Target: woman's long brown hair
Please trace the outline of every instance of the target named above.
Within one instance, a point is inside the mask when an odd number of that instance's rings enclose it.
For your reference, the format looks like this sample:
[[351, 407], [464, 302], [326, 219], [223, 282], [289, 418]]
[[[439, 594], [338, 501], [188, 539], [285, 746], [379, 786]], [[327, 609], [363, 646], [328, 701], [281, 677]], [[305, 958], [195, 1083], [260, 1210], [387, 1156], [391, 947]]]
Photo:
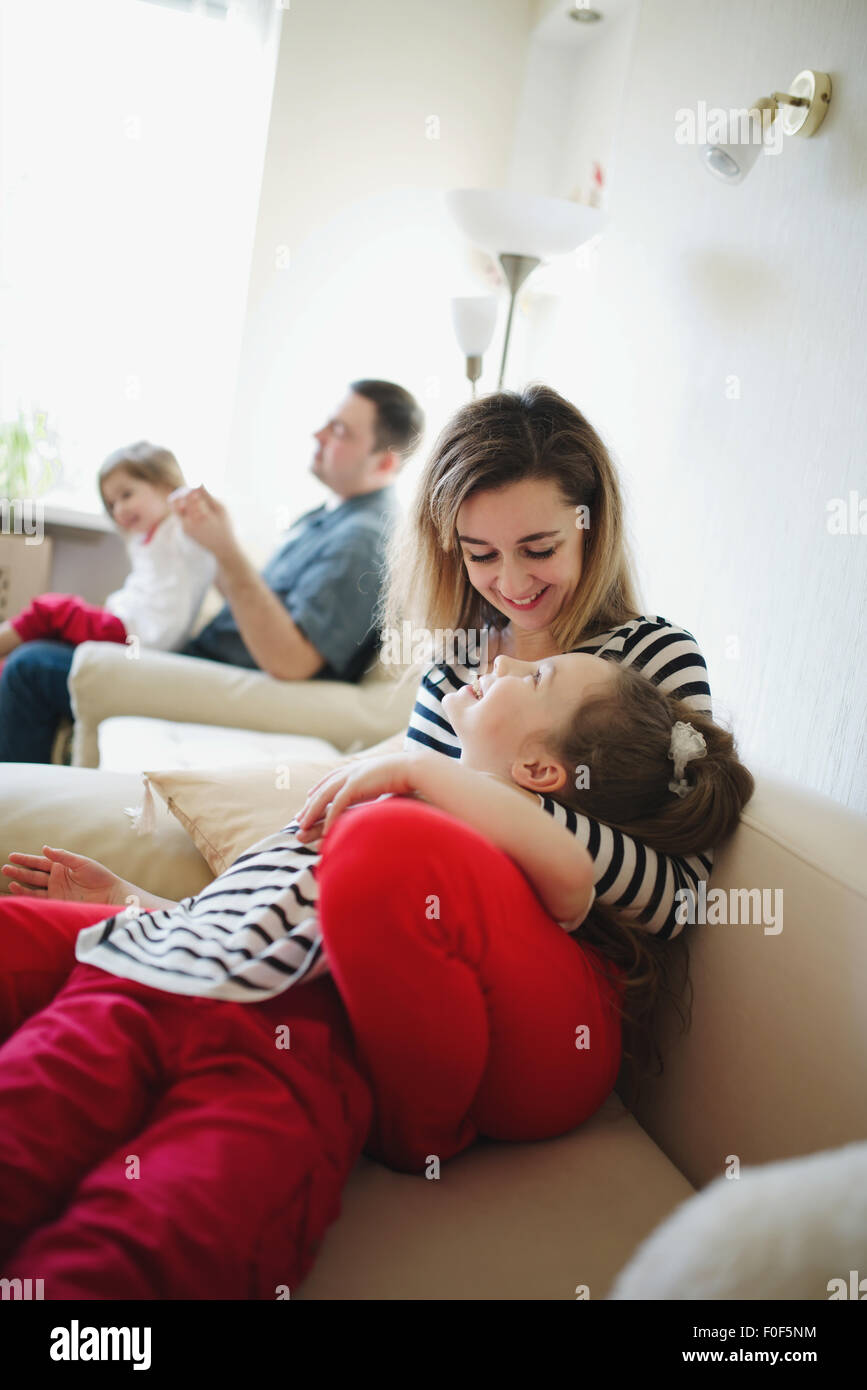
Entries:
[[407, 619], [419, 630], [477, 632], [487, 625], [501, 629], [509, 620], [481, 596], [469, 581], [457, 537], [457, 514], [469, 496], [533, 479], [554, 483], [567, 506], [588, 508], [590, 524], [584, 532], [583, 571], [572, 603], [550, 625], [560, 652], [569, 652], [582, 640], [639, 616], [638, 601], [624, 530], [623, 506], [617, 475], [605, 444], [580, 411], [551, 388], [534, 383], [521, 392], [498, 392], [478, 399], [461, 408], [443, 429], [422, 472], [407, 522], [396, 530], [388, 551], [388, 576], [379, 613], [380, 628], [396, 633]]

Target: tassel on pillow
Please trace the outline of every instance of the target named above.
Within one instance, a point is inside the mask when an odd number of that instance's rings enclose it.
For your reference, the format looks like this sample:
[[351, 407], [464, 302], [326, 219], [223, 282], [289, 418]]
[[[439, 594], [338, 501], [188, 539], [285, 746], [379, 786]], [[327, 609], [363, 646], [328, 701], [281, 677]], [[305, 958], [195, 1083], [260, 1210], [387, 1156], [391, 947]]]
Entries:
[[129, 816], [132, 828], [140, 835], [149, 835], [154, 832], [156, 824], [154, 800], [149, 778], [144, 772], [142, 776], [145, 789], [141, 806], [124, 808], [124, 812]]

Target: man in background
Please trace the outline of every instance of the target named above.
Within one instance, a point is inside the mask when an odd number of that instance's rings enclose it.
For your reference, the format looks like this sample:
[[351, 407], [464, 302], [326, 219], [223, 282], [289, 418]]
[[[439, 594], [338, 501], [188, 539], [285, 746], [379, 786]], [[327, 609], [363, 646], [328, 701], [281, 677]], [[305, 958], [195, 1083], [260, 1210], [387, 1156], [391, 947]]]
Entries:
[[[179, 653], [263, 671], [279, 680], [330, 679], [356, 682], [373, 659], [379, 639], [374, 620], [382, 586], [384, 546], [398, 511], [393, 482], [423, 434], [424, 414], [406, 389], [385, 380], [355, 380], [329, 420], [315, 435], [317, 446], [310, 469], [332, 493], [327, 502], [301, 516], [259, 574], [237, 541], [226, 507], [202, 487], [190, 489], [171, 500], [186, 533], [214, 555], [218, 564], [216, 582], [226, 604]], [[72, 716], [67, 680], [76, 647], [59, 641], [35, 641], [21, 645], [5, 661], [0, 678], [0, 761], [49, 762], [58, 725]]]

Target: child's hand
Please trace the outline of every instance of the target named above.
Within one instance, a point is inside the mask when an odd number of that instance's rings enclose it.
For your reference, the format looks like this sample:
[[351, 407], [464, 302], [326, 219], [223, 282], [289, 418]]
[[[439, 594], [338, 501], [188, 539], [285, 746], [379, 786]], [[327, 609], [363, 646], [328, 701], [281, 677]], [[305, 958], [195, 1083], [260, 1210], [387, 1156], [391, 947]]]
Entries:
[[96, 861], [66, 850], [43, 846], [44, 854], [40, 856], [16, 852], [10, 852], [10, 862], [2, 865], [2, 873], [10, 880], [9, 893], [43, 897], [67, 901], [102, 903], [120, 906], [125, 900], [123, 894], [126, 884], [114, 873]]
[[179, 518], [185, 534], [209, 551], [220, 561], [234, 549], [237, 544], [228, 511], [225, 505], [212, 496], [204, 485], [185, 489], [176, 489], [170, 498], [170, 508]]
[[375, 799], [384, 794], [408, 794], [415, 790], [412, 769], [414, 765], [411, 754], [399, 753], [368, 759], [361, 759], [329, 773], [311, 788], [304, 806], [297, 818], [300, 827], [297, 838], [305, 843], [326, 833], [337, 816], [351, 805]]

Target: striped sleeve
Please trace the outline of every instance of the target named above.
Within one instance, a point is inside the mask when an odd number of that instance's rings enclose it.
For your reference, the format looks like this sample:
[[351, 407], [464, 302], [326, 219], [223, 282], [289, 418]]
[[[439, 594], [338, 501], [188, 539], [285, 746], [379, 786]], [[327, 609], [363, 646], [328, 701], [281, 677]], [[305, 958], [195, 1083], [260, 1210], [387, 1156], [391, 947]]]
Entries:
[[460, 689], [472, 675], [468, 668], [454, 668], [444, 664], [429, 667], [422, 676], [404, 743], [404, 752], [426, 749], [457, 758], [461, 757], [461, 744], [451, 724], [442, 709], [442, 700], [446, 694]]
[[709, 877], [712, 865], [712, 851], [686, 856], [665, 856], [618, 830], [566, 808], [549, 797], [539, 796], [540, 805], [559, 823], [576, 835], [594, 861], [594, 881], [596, 900], [618, 908], [624, 918], [633, 919], [634, 925], [665, 939], [675, 936], [683, 928], [677, 917], [679, 902], [676, 892], [688, 888], [697, 893], [699, 881]]
[[[697, 890], [700, 881], [709, 879], [713, 861], [713, 851], [687, 856], [668, 856], [653, 850], [637, 840], [596, 820], [567, 810], [547, 796], [539, 799], [545, 810], [577, 834], [594, 860], [594, 880], [597, 900], [620, 910], [623, 917], [634, 919], [634, 924], [665, 939], [679, 934], [683, 924], [678, 920], [679, 890]], [[577, 648], [634, 666], [663, 691], [703, 714], [713, 715], [706, 663], [692, 634], [657, 616], [642, 616]]]
[[297, 821], [245, 851], [205, 889], [170, 908], [135, 913], [121, 913], [83, 930], [76, 939], [76, 959], [167, 992], [252, 1003], [278, 994], [293, 985], [329, 972], [316, 910], [318, 895], [316, 871], [319, 855], [313, 845], [301, 845], [296, 841]]
[[706, 663], [692, 634], [658, 617], [642, 617], [622, 626], [613, 633], [592, 640], [576, 649], [616, 659], [627, 665], [632, 665], [666, 693], [682, 701], [699, 713], [712, 716], [711, 696]]

